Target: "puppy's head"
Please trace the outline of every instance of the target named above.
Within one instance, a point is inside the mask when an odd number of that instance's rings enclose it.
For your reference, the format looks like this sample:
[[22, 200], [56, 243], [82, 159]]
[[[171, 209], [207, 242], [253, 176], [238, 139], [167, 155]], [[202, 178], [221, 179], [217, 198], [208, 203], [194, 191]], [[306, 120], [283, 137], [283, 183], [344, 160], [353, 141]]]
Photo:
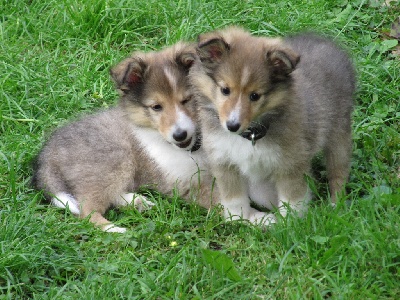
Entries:
[[179, 43], [173, 46], [158, 52], [144, 53], [135, 53], [112, 69], [111, 73], [121, 96], [121, 104], [136, 125], [158, 130], [167, 141], [182, 149], [191, 149], [196, 141], [197, 127], [195, 105], [189, 88], [188, 73], [196, 57], [194, 45]]
[[221, 124], [225, 129], [234, 132], [240, 133], [247, 129], [250, 125], [264, 114], [272, 111], [283, 104], [291, 80], [290, 75], [295, 68], [299, 60], [299, 56], [292, 50], [283, 45], [281, 39], [263, 38], [255, 37], [239, 28], [229, 28], [224, 30], [201, 35], [196, 49], [201, 63], [190, 76], [198, 92], [211, 102], [202, 105], [212, 105], [218, 113]]

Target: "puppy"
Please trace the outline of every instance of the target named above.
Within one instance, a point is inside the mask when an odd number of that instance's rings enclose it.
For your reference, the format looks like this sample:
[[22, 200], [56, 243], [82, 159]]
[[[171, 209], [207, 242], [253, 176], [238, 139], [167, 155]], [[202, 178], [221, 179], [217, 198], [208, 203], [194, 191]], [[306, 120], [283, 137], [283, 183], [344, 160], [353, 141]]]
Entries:
[[96, 114], [87, 116], [56, 130], [44, 146], [37, 158], [32, 182], [38, 189], [42, 189], [54, 205], [60, 207], [69, 207], [71, 212], [83, 218], [90, 216], [90, 221], [104, 230], [111, 232], [125, 232], [125, 228], [117, 227], [102, 216], [110, 206], [119, 206], [133, 203], [139, 211], [154, 204], [136, 193], [140, 186], [149, 186], [157, 189], [162, 193], [171, 194], [175, 187], [186, 200], [196, 199], [200, 205], [207, 208], [211, 206], [213, 177], [206, 173], [204, 154], [198, 149], [199, 135], [196, 119], [196, 110], [189, 87], [187, 74], [195, 59], [194, 46], [181, 43], [159, 52], [146, 53], [137, 53], [123, 61], [111, 70], [111, 74], [121, 95], [119, 105]]
[[241, 217], [255, 223], [275, 223], [275, 216], [251, 209], [249, 199], [267, 208], [278, 207], [285, 216], [289, 207], [303, 215], [306, 211], [311, 195], [304, 177], [310, 170], [311, 159], [321, 149], [325, 154], [331, 197], [334, 204], [342, 191], [348, 176], [351, 153], [351, 116], [355, 86], [355, 76], [349, 57], [330, 40], [310, 34], [300, 35], [287, 38], [271, 38], [255, 37], [240, 28], [229, 28], [224, 30], [200, 35], [197, 49], [199, 59], [192, 68], [189, 75], [198, 103], [204, 144], [219, 190], [225, 217], [235, 219]]

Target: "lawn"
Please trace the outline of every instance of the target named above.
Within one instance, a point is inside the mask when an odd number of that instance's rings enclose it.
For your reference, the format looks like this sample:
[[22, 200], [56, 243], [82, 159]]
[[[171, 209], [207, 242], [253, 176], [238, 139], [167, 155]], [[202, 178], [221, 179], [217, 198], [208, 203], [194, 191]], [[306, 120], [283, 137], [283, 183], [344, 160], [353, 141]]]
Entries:
[[[317, 1], [236, 1], [94, 0], [82, 1], [74, 0], [12, 1], [0, 0], [0, 299], [313, 299], [400, 299], [400, 49], [396, 36], [400, 40], [400, 1], [359, 0]], [[348, 195], [340, 200], [336, 208], [328, 206], [326, 177], [321, 161], [315, 160], [315, 180], [310, 182], [315, 195], [308, 214], [302, 219], [288, 216], [266, 231], [242, 222], [224, 223], [217, 208], [208, 211], [174, 197], [168, 199], [154, 192], [148, 195], [158, 206], [141, 215], [131, 207], [110, 211], [106, 217], [130, 229], [126, 234], [107, 234], [94, 227], [86, 220], [79, 220], [67, 212], [47, 205], [42, 193], [30, 187], [31, 161], [53, 129], [82, 114], [115, 104], [117, 95], [109, 76], [109, 68], [135, 50], [150, 51], [182, 40], [195, 40], [198, 34], [233, 24], [244, 26], [257, 35], [278, 36], [305, 30], [314, 30], [331, 36], [345, 47], [352, 56], [358, 75], [358, 87], [353, 118], [353, 154], [351, 176], [347, 187]]]

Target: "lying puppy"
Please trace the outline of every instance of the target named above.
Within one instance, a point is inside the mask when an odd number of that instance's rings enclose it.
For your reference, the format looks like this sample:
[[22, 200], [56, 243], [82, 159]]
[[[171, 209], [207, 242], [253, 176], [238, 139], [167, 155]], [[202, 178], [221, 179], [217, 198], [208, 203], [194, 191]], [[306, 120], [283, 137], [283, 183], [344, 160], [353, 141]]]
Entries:
[[348, 176], [351, 153], [351, 116], [355, 86], [355, 76], [349, 57], [332, 42], [324, 38], [306, 34], [282, 39], [255, 37], [239, 28], [230, 28], [223, 30], [200, 35], [197, 50], [199, 58], [190, 71], [190, 78], [199, 106], [203, 141], [219, 190], [226, 218], [243, 218], [255, 223], [275, 222], [275, 216], [258, 211], [250, 207], [250, 200], [267, 208], [279, 207], [281, 214], [286, 215], [289, 206], [302, 216], [306, 211], [311, 195], [304, 177], [310, 171], [311, 159], [321, 149], [325, 154], [331, 197], [334, 204], [342, 191]]
[[102, 216], [110, 206], [126, 205], [132, 202], [140, 210], [154, 204], [134, 192], [141, 186], [152, 186], [167, 195], [176, 187], [184, 199], [195, 198], [201, 206], [208, 208], [212, 202], [212, 176], [203, 171], [205, 167], [205, 160], [199, 145], [199, 134], [196, 119], [196, 110], [189, 87], [187, 74], [195, 59], [194, 46], [180, 43], [159, 52], [147, 53], [137, 53], [123, 61], [111, 70], [111, 74], [121, 95], [119, 106], [80, 119], [56, 130], [39, 153], [34, 170], [33, 183], [39, 189], [43, 189], [53, 204], [59, 207], [69, 207], [71, 212], [84, 218], [90, 215], [90, 221], [108, 232], [125, 232], [125, 228], [117, 227]]

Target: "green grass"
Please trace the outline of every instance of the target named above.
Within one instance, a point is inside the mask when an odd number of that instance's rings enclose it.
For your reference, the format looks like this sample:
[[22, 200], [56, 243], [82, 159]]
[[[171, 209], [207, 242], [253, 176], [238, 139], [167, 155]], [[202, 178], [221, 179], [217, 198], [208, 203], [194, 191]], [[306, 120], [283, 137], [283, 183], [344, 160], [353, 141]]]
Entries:
[[[400, 58], [391, 52], [395, 43], [387, 34], [399, 14], [399, 1], [390, 7], [380, 5], [380, 1], [189, 1], [135, 1], [119, 0], [11, 1], [0, 0], [0, 299], [327, 299], [400, 299], [400, 263]], [[288, 217], [267, 231], [238, 222], [225, 224], [215, 209], [209, 212], [175, 198], [165, 199], [155, 193], [151, 196], [158, 206], [141, 216], [130, 207], [108, 213], [107, 217], [131, 229], [124, 235], [103, 233], [84, 220], [79, 220], [68, 213], [43, 204], [43, 194], [28, 187], [31, 174], [30, 162], [52, 129], [83, 113], [114, 104], [117, 96], [109, 77], [109, 68], [134, 50], [154, 50], [181, 40], [194, 40], [198, 34], [231, 24], [242, 25], [257, 34], [275, 36], [308, 29], [313, 29], [333, 36], [349, 50], [357, 67], [359, 80], [353, 126], [354, 152], [348, 194], [335, 209], [330, 208], [326, 199], [325, 174], [317, 160], [316, 177], [323, 180], [315, 184], [316, 197], [305, 219]]]

